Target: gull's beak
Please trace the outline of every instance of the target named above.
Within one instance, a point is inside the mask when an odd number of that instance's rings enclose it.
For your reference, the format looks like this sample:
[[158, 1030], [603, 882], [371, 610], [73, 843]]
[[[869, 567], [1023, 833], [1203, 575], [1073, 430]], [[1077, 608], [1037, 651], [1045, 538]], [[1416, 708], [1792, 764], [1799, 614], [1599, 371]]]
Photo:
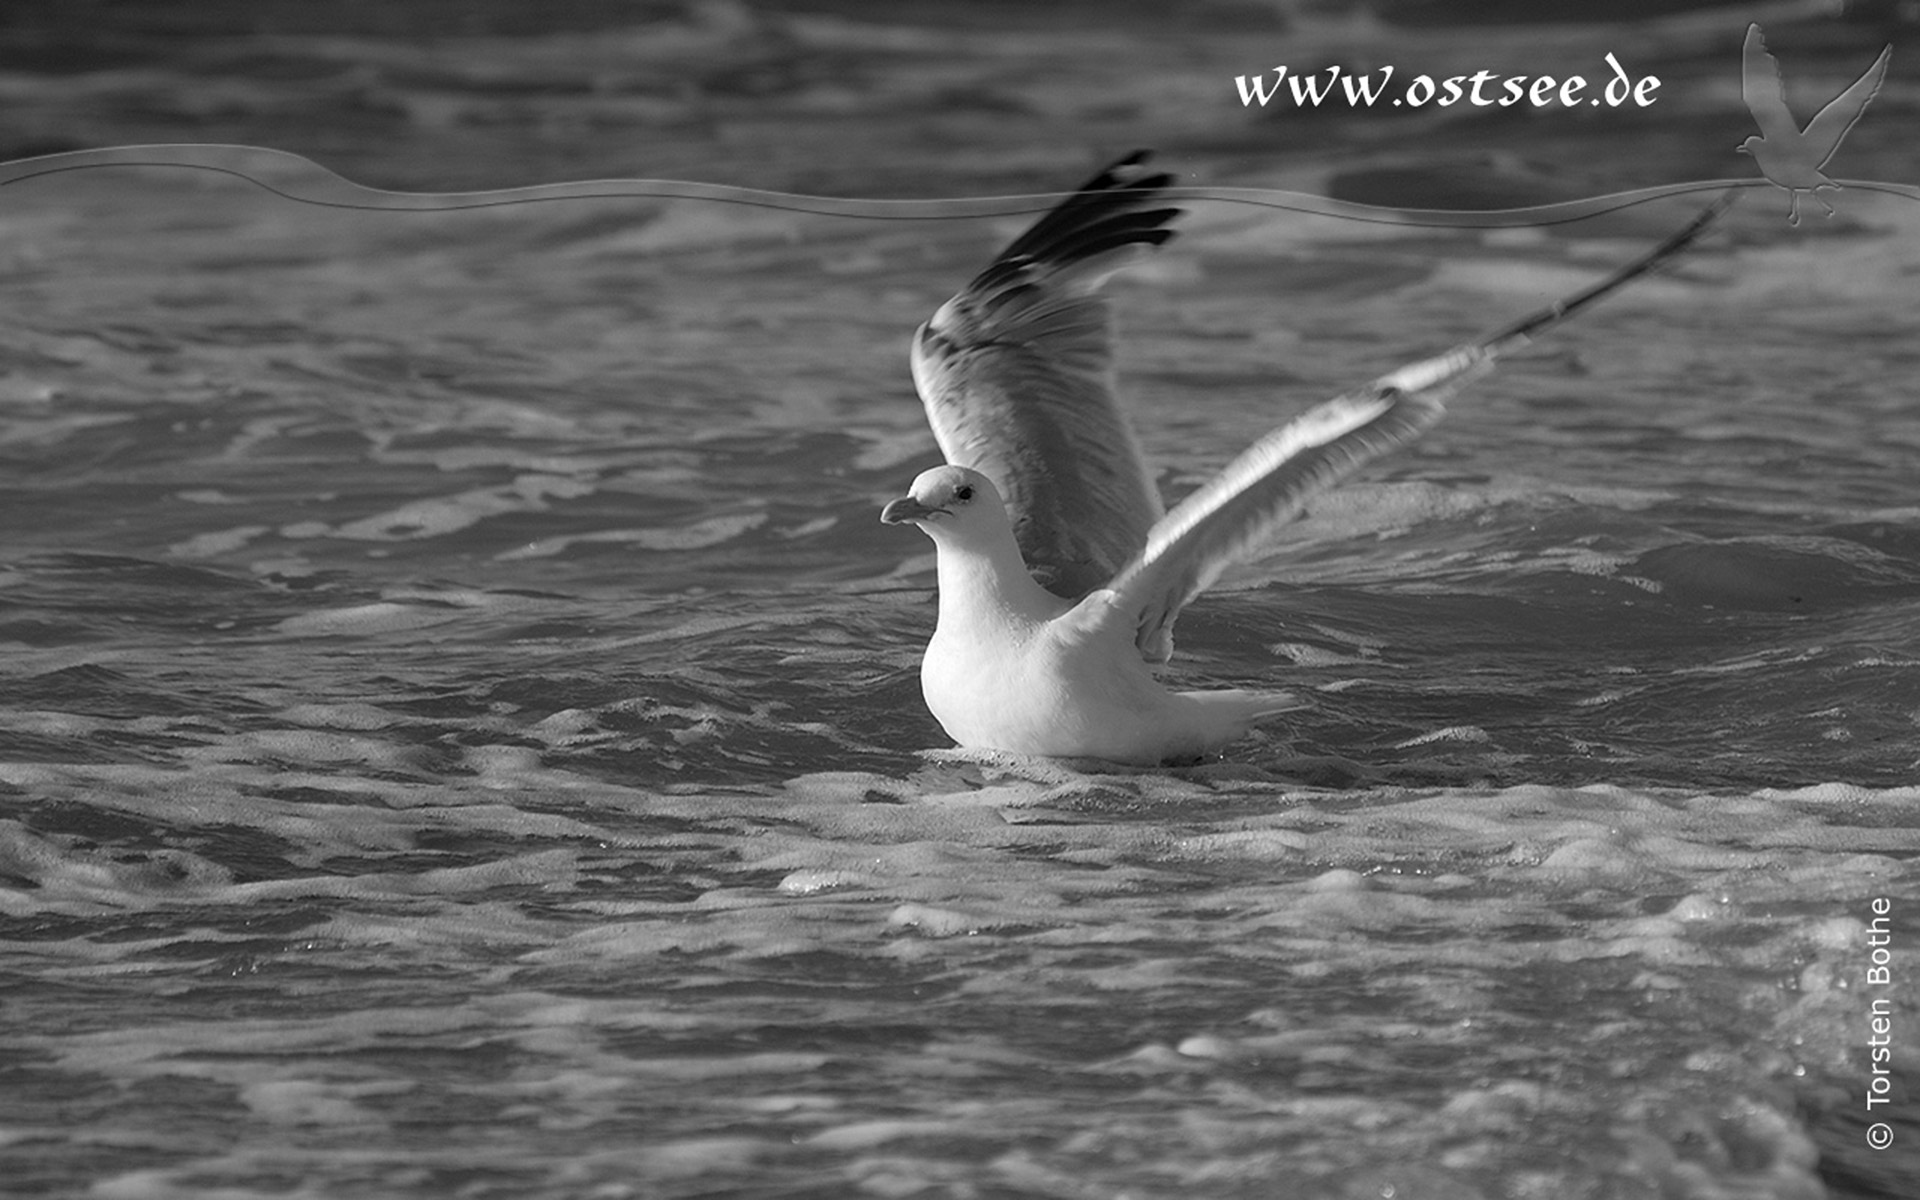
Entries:
[[935, 515], [949, 515], [949, 510], [926, 506], [911, 496], [903, 496], [886, 503], [879, 517], [883, 523], [892, 524], [912, 523], [923, 520]]

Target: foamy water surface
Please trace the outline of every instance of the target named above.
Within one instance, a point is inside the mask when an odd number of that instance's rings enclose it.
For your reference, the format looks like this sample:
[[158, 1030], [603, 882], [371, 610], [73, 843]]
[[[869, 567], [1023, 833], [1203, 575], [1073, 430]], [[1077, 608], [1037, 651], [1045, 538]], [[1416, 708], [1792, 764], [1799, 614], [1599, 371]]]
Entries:
[[[1907, 1083], [1871, 1114], [1868, 1017], [1890, 1012], [1897, 1072], [1920, 1071], [1920, 204], [1850, 190], [1839, 216], [1790, 228], [1783, 195], [1753, 192], [1677, 270], [1639, 285], [1502, 367], [1444, 425], [1316, 506], [1182, 620], [1176, 673], [1189, 686], [1284, 685], [1313, 700], [1218, 760], [1151, 772], [969, 755], [951, 750], [918, 695], [917, 658], [933, 623], [930, 545], [876, 512], [936, 456], [904, 365], [913, 328], [1020, 227], [1019, 219], [892, 224], [761, 209], [609, 199], [457, 213], [366, 213], [295, 205], [232, 178], [161, 169], [78, 173], [0, 189], [0, 1190], [28, 1197], [1787, 1197], [1910, 1195], [1920, 1141]], [[683, 164], [734, 138], [728, 182], [906, 195], [890, 146], [915, 119], [959, 148], [921, 149], [924, 195], [983, 173], [973, 194], [1070, 187], [1109, 150], [1148, 140], [1212, 183], [1361, 188], [1365, 163], [1443, 178], [1379, 126], [1322, 125], [1350, 153], [1263, 158], [1262, 128], [1221, 106], [1245, 61], [1242, 16], [1189, 29], [1185, 60], [1139, 29], [1101, 35], [1105, 66], [1069, 54], [1066, 33], [921, 28], [841, 15], [776, 20], [721, 6], [613, 31], [469, 36], [425, 44], [281, 33], [159, 60], [2, 76], [44, 126], [57, 112], [149, 141], [160, 99], [198, 113], [204, 139], [288, 143], [271, 135], [309, 104], [361, 94], [390, 134], [327, 129], [350, 173], [393, 187], [687, 173], [634, 166], [636, 129]], [[1503, 232], [1375, 227], [1265, 209], [1200, 204], [1156, 261], [1111, 285], [1126, 339], [1121, 372], [1168, 495], [1313, 401], [1528, 311], [1629, 259], [1698, 204], [1666, 202], [1596, 223]], [[1676, 139], [1736, 142], [1738, 28], [1722, 86], [1677, 86], [1662, 115]], [[1897, 76], [1847, 174], [1919, 181], [1896, 138], [1913, 105]], [[1460, 58], [1459, 38], [1351, 25], [1294, 33], [1334, 52], [1377, 37], [1396, 54]], [[494, 120], [505, 157], [458, 161], [436, 180], [416, 151], [483, 141]], [[595, 90], [542, 89], [574, 61], [641, 64]], [[1697, 57], [1662, 69], [1717, 80], [1723, 49], [1697, 13]], [[1868, 923], [1887, 902], [1894, 983], [1875, 987]], [[1586, 54], [1592, 27], [1525, 34]], [[1674, 180], [1735, 175], [1745, 159], [1676, 168]], [[1611, 43], [1650, 59], [1653, 34], [1623, 27]], [[1133, 118], [1094, 102], [1134, 82]]]

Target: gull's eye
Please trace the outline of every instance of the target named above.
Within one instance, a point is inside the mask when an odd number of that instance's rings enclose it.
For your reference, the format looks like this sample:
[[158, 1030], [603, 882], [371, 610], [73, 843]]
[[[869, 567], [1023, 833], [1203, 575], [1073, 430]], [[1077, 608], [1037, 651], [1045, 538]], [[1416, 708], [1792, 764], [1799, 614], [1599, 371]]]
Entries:
[[970, 485], [962, 485], [955, 490], [954, 495], [957, 501], [963, 503], [970, 502], [974, 495], [974, 488]]

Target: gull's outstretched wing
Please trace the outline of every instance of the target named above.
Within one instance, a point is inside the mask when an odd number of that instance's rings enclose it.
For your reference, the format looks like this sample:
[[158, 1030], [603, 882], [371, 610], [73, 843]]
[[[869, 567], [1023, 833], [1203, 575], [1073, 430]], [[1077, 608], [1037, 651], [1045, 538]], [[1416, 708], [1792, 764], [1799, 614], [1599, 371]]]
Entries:
[[1887, 45], [1875, 62], [1861, 77], [1824, 107], [1807, 126], [1803, 136], [1807, 149], [1817, 168], [1823, 167], [1832, 158], [1846, 134], [1858, 120], [1883, 83], [1890, 61], [1892, 46]]
[[1694, 240], [1731, 203], [1731, 191], [1665, 242], [1597, 283], [1481, 339], [1395, 371], [1367, 387], [1319, 405], [1256, 442], [1153, 526], [1143, 550], [1109, 585], [1114, 595], [1103, 619], [1131, 621], [1138, 649], [1148, 661], [1165, 661], [1172, 651], [1172, 626], [1182, 608], [1234, 563], [1265, 541], [1275, 527], [1295, 516], [1308, 500], [1382, 454], [1417, 437], [1441, 418], [1445, 400], [1467, 383], [1491, 370], [1498, 358], [1675, 255]]
[[1801, 131], [1786, 103], [1783, 83], [1777, 61], [1767, 50], [1758, 23], [1750, 23], [1743, 46], [1742, 63], [1742, 92], [1743, 98], [1764, 139], [1785, 152], [1798, 142]]
[[1174, 236], [1169, 224], [1182, 210], [1155, 204], [1172, 176], [1145, 173], [1146, 152], [1136, 152], [1107, 168], [1026, 231], [919, 329], [910, 352], [913, 376], [946, 461], [987, 474], [1005, 498], [1023, 556], [1040, 583], [1061, 595], [1076, 597], [1104, 584], [1138, 551], [1163, 510], [1115, 391], [1110, 312], [1095, 290], [1106, 276]]

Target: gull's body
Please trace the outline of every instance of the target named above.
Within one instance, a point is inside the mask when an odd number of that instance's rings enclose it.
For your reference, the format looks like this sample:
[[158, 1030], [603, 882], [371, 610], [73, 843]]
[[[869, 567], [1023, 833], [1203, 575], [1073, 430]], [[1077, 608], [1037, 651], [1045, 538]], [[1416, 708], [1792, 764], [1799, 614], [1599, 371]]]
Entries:
[[1136, 646], [1138, 615], [1124, 594], [1102, 588], [1075, 602], [1041, 588], [1027, 569], [999, 495], [986, 475], [950, 465], [921, 475], [910, 496], [887, 506], [888, 521], [918, 521], [936, 542], [940, 615], [922, 665], [923, 695], [942, 728], [961, 745], [1030, 754], [1151, 762], [1199, 756], [1241, 736], [1260, 718], [1300, 706], [1291, 696], [1238, 691], [1170, 692], [1158, 682]]
[[1778, 62], [1766, 49], [1760, 26], [1750, 23], [1744, 42], [1742, 64], [1742, 96], [1762, 134], [1746, 138], [1735, 150], [1752, 155], [1768, 180], [1790, 192], [1789, 223], [1798, 224], [1800, 195], [1804, 192], [1820, 201], [1830, 217], [1834, 210], [1819, 193], [1820, 189], [1838, 190], [1840, 186], [1822, 172], [1883, 82], [1890, 62], [1890, 44], [1859, 79], [1827, 103], [1802, 131], [1787, 105]]
[[1718, 205], [1662, 246], [1585, 291], [1480, 340], [1407, 367], [1313, 409], [1265, 436], [1170, 512], [1164, 512], [1114, 391], [1109, 314], [1095, 288], [1112, 271], [1170, 238], [1178, 208], [1154, 207], [1170, 176], [1144, 174], [1139, 153], [1112, 166], [1047, 214], [920, 328], [912, 349], [914, 378], [948, 465], [926, 471], [881, 513], [883, 522], [917, 524], [935, 542], [940, 612], [920, 673], [927, 705], [951, 737], [963, 746], [1028, 754], [1147, 763], [1203, 755], [1241, 737], [1259, 720], [1303, 705], [1287, 692], [1169, 692], [1151, 671], [1172, 654], [1172, 627], [1181, 609], [1316, 494], [1439, 420], [1445, 398], [1488, 369], [1499, 355], [1679, 251], [1718, 211]]

